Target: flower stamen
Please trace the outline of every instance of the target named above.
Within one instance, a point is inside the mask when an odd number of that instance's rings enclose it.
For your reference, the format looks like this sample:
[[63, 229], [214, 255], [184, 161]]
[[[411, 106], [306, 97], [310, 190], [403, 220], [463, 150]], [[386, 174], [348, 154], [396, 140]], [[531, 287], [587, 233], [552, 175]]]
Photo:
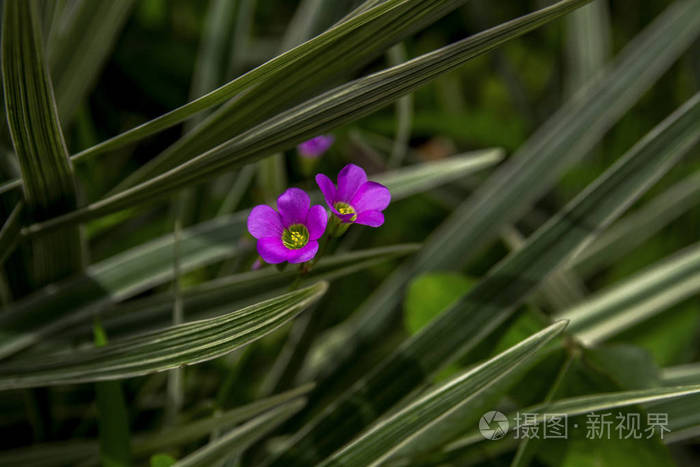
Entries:
[[350, 205], [346, 203], [342, 202], [335, 202], [334, 207], [339, 214], [346, 215], [353, 214], [349, 221], [354, 222], [357, 218], [357, 214], [355, 209]]
[[285, 247], [289, 249], [299, 249], [304, 247], [309, 242], [309, 232], [306, 226], [302, 224], [293, 224], [283, 231], [282, 238], [282, 242]]

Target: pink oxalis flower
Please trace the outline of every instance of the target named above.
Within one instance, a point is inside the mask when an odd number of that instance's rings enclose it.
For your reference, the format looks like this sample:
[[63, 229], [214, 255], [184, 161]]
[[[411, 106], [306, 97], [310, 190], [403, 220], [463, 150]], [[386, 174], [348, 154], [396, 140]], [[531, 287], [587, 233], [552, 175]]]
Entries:
[[259, 205], [252, 209], [247, 221], [247, 227], [252, 236], [257, 239], [257, 251], [265, 262], [271, 264], [276, 264], [285, 262], [294, 263], [302, 263], [311, 260], [316, 254], [319, 247], [318, 240], [324, 233], [327, 225], [328, 215], [323, 206], [319, 205], [310, 206], [310, 199], [307, 193], [298, 188], [288, 188], [277, 200], [278, 212], [268, 205]]
[[384, 222], [384, 216], [382, 212], [390, 203], [391, 197], [389, 190], [381, 184], [367, 180], [367, 175], [363, 169], [353, 164], [348, 164], [339, 172], [337, 180], [337, 188], [329, 178], [322, 174], [316, 175], [316, 181], [325, 198], [327, 204], [335, 216], [345, 224], [355, 223], [375, 227], [381, 226]]
[[334, 137], [331, 135], [322, 135], [313, 138], [302, 143], [297, 146], [298, 153], [303, 157], [312, 159], [317, 158], [326, 152], [331, 147], [334, 142]]

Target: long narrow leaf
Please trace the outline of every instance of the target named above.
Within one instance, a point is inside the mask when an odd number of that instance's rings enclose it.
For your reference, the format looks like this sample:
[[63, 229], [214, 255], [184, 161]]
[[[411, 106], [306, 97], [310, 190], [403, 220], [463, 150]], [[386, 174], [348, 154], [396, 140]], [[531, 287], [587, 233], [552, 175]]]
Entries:
[[623, 218], [572, 259], [569, 267], [583, 275], [590, 275], [600, 268], [611, 264], [625, 254], [632, 251], [672, 221], [688, 210], [700, 204], [700, 173], [695, 173], [658, 196], [637, 211]]
[[586, 345], [594, 345], [627, 329], [632, 326], [649, 318], [678, 302], [700, 292], [700, 243], [634, 276], [610, 290], [603, 291], [580, 304], [557, 315], [557, 318], [571, 320], [569, 331]]
[[325, 467], [346, 465], [353, 466], [378, 465], [398, 449], [425, 430], [464, 405], [468, 404], [482, 392], [498, 382], [531, 358], [566, 327], [566, 321], [560, 321], [478, 366], [432, 391], [385, 420], [379, 422], [355, 440], [324, 461], [321, 465]]
[[[107, 304], [126, 299], [138, 293], [172, 279], [173, 235], [168, 235], [126, 251], [89, 267], [84, 274], [47, 287], [36, 292], [22, 301], [12, 304], [6, 312], [0, 315], [0, 357], [4, 357], [37, 342], [52, 332], [56, 332], [84, 319]], [[185, 231], [180, 239], [181, 271], [185, 272], [234, 255], [239, 247], [238, 241], [244, 232], [244, 215], [238, 215], [201, 224]]]
[[103, 347], [30, 358], [30, 363], [19, 361], [0, 367], [0, 390], [118, 379], [162, 371], [184, 365], [192, 365], [218, 357], [262, 337], [290, 320], [323, 295], [327, 287], [326, 283], [322, 283], [272, 299], [211, 319], [193, 322], [147, 333], [112, 343]]
[[173, 465], [177, 467], [189, 467], [215, 465], [240, 453], [247, 447], [267, 434], [300, 409], [305, 404], [305, 400], [296, 400], [285, 404], [271, 410], [236, 428], [182, 459]]
[[0, 230], [0, 265], [4, 262], [7, 257], [11, 254], [18, 240], [21, 227], [21, 217], [24, 206], [24, 202], [20, 201], [13, 209]]
[[[237, 274], [206, 282], [182, 291], [183, 308], [192, 311], [187, 315], [191, 318], [207, 317], [213, 313], [218, 313], [221, 307], [243, 303], [282, 291], [299, 277], [297, 272], [293, 271], [278, 272], [276, 268], [270, 267], [261, 270]], [[150, 297], [120, 304], [103, 312], [104, 327], [116, 335], [150, 328], [167, 326], [171, 318], [173, 298], [172, 293], [161, 293]], [[399, 258], [416, 252], [420, 246], [416, 244], [408, 244], [381, 248], [355, 251], [351, 253], [322, 258], [301, 281], [301, 286], [321, 280], [329, 282], [389, 260]], [[86, 325], [64, 330], [60, 337], [66, 339], [85, 336], [89, 330]]]
[[[48, 72], [38, 16], [38, 3], [34, 0], [9, 0], [4, 2], [2, 36], [2, 75], [7, 118], [14, 148], [18, 158], [24, 184], [24, 196], [28, 211], [33, 218], [40, 220], [76, 208], [76, 189], [71, 165], [58, 118], [51, 81]], [[39, 286], [81, 270], [83, 265], [80, 231], [74, 226], [32, 242], [32, 253], [34, 282]]]

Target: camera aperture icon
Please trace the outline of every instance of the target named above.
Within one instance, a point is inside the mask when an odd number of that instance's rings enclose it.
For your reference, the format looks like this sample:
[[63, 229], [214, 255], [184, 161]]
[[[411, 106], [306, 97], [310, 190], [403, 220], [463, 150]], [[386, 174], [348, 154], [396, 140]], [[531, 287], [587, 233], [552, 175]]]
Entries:
[[509, 423], [507, 417], [502, 413], [498, 411], [489, 411], [482, 416], [479, 422], [479, 428], [483, 437], [488, 440], [497, 440], [503, 438], [507, 434], [509, 427]]

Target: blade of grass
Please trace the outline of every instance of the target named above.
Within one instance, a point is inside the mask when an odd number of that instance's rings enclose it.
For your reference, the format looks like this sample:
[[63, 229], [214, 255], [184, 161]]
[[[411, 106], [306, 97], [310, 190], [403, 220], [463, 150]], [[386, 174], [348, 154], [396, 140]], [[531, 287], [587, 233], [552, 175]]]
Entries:
[[25, 229], [26, 234], [33, 234], [69, 223], [78, 222], [161, 196], [173, 190], [206, 178], [226, 168], [234, 168], [249, 163], [368, 114], [472, 58], [561, 16], [586, 3], [589, 0], [562, 0], [556, 4], [450, 45], [395, 67], [346, 84], [312, 99], [301, 105], [280, 114], [276, 117], [157, 177], [70, 213]]
[[[80, 322], [108, 304], [125, 299], [171, 279], [173, 274], [172, 263], [173, 235], [167, 235], [90, 266], [85, 274], [44, 288], [23, 300], [15, 303], [0, 315], [0, 358], [5, 357], [36, 343], [48, 335]], [[245, 214], [219, 219], [196, 226], [183, 232], [181, 243], [181, 269], [186, 272], [233, 255], [239, 250], [238, 241], [244, 231]]]
[[575, 12], [567, 18], [567, 39], [566, 43], [568, 52], [566, 56], [569, 64], [567, 76], [567, 82], [568, 94], [572, 95], [602, 70], [610, 54], [611, 46], [611, 27], [607, 2], [603, 0], [596, 0]]
[[307, 463], [328, 454], [343, 445], [361, 429], [441, 368], [474, 347], [510, 316], [520, 302], [533, 292], [546, 277], [560, 267], [581, 247], [606, 227], [700, 140], [700, 93], [660, 124], [533, 235], [522, 249], [512, 253], [492, 268], [486, 276], [463, 297], [419, 332], [406, 341], [393, 353], [347, 391], [329, 409], [310, 421], [296, 436], [290, 448], [279, 455], [272, 464], [290, 466]]
[[24, 209], [24, 202], [20, 201], [15, 206], [9, 216], [5, 221], [0, 231], [0, 265], [2, 265], [7, 257], [11, 254], [18, 241], [21, 227], [21, 220], [22, 212]]
[[654, 265], [620, 284], [596, 294], [582, 303], [556, 315], [560, 319], [566, 319], [572, 321], [569, 329], [584, 345], [591, 346], [599, 343], [661, 312], [665, 309], [700, 291], [700, 243], [665, 260]]
[[296, 291], [217, 317], [162, 329], [114, 342], [104, 347], [81, 350], [30, 358], [31, 364], [18, 360], [0, 367], [0, 390], [120, 379], [162, 371], [184, 365], [192, 365], [219, 357], [262, 337], [292, 319], [326, 292], [327, 284], [322, 282], [315, 285]]
[[[182, 292], [183, 306], [192, 311], [188, 316], [192, 318], [206, 317], [218, 311], [222, 306], [238, 304], [244, 305], [249, 301], [266, 294], [282, 293], [297, 279], [298, 274], [292, 270], [280, 272], [275, 268], [270, 267], [259, 270], [227, 276], [190, 287]], [[123, 303], [102, 312], [104, 324], [111, 334], [118, 335], [150, 328], [168, 326], [173, 295], [166, 293], [161, 293], [146, 298]], [[322, 258], [308, 274], [304, 275], [300, 285], [306, 285], [320, 280], [331, 281], [368, 268], [386, 261], [402, 257], [416, 252], [420, 246], [416, 244], [406, 244], [358, 251]], [[87, 330], [80, 326], [64, 331], [60, 336], [68, 339], [85, 335]]]
[[[407, 154], [410, 139], [413, 114], [413, 98], [411, 94], [407, 94], [396, 101], [395, 105], [397, 126], [391, 154], [388, 163], [388, 167], [400, 167]], [[404, 44], [398, 44], [387, 51], [387, 58], [390, 65], [395, 66], [405, 62], [407, 58], [406, 49]]]
[[256, 441], [262, 438], [303, 407], [305, 403], [303, 399], [289, 402], [271, 410], [232, 430], [175, 463], [175, 467], [184, 467], [214, 465], [231, 458], [240, 453]]
[[635, 212], [622, 218], [587, 247], [579, 254], [573, 258], [569, 268], [587, 277], [600, 269], [611, 264], [624, 255], [632, 251], [672, 221], [690, 209], [700, 204], [700, 173], [690, 175], [684, 180], [674, 185]]
[[566, 321], [560, 321], [533, 335], [507, 350], [433, 390], [386, 419], [379, 422], [353, 441], [322, 462], [320, 466], [376, 466], [385, 461], [396, 451], [426, 430], [438, 423], [452, 412], [471, 402], [481, 393], [504, 378], [520, 366], [535, 357], [540, 350], [566, 327]]
[[[36, 1], [9, 0], [4, 2], [2, 36], [2, 74], [6, 111], [11, 137], [20, 165], [28, 213], [35, 219], [40, 220], [76, 208], [76, 190], [71, 164], [60, 127], [54, 96], [45, 58], [38, 13], [39, 6]], [[37, 287], [82, 270], [84, 261], [79, 228], [73, 226], [36, 239], [32, 243], [33, 278]]]

